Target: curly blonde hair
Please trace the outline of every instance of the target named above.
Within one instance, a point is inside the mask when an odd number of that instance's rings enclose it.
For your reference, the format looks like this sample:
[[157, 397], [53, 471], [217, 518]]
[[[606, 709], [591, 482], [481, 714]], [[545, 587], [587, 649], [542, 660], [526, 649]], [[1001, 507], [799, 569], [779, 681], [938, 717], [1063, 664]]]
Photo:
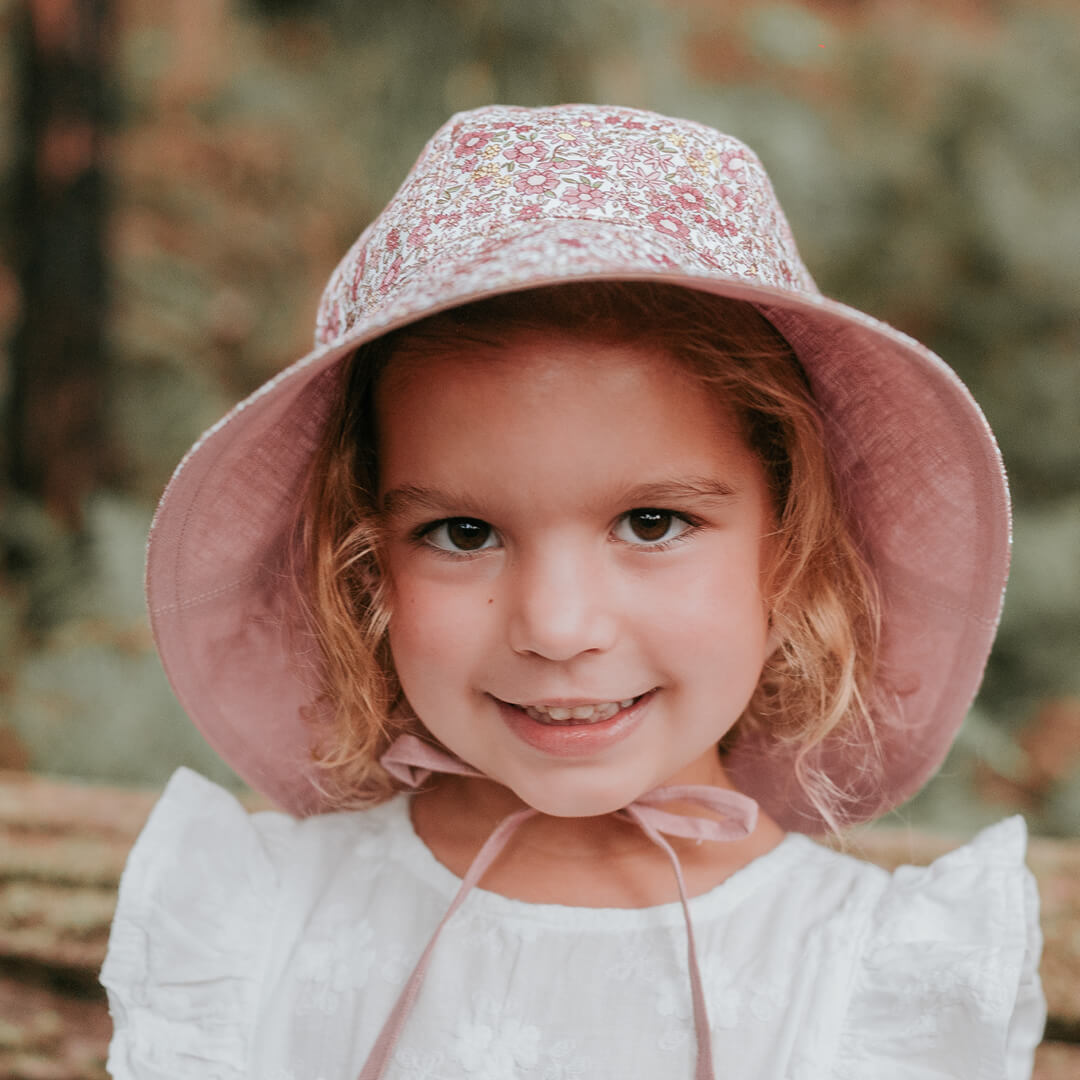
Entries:
[[321, 697], [312, 714], [313, 751], [325, 795], [339, 808], [381, 803], [400, 787], [379, 764], [379, 757], [397, 734], [420, 729], [404, 703], [387, 642], [392, 600], [380, 558], [375, 392], [386, 366], [409, 356], [497, 348], [521, 333], [561, 331], [606, 344], [633, 343], [666, 351], [710, 392], [720, 396], [741, 423], [746, 442], [764, 466], [773, 502], [777, 542], [764, 587], [780, 645], [767, 662], [747, 710], [719, 746], [723, 753], [753, 729], [795, 749], [796, 779], [823, 819], [835, 830], [842, 826], [848, 794], [832, 783], [814, 753], [828, 740], [877, 745], [869, 695], [878, 657], [879, 605], [875, 582], [829, 467], [821, 417], [805, 374], [787, 342], [751, 304], [676, 286], [642, 282], [581, 282], [500, 295], [431, 316], [362, 346], [340, 369], [340, 389], [313, 462], [297, 525], [297, 582], [322, 665]]

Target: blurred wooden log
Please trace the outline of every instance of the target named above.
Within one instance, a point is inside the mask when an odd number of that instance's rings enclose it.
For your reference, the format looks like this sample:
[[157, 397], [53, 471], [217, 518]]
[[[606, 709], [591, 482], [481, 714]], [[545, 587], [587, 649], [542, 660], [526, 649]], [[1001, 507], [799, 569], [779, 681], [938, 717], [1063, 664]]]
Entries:
[[[100, 1078], [108, 1032], [103, 993], [95, 980], [104, 956], [119, 877], [129, 850], [157, 797], [157, 793], [79, 784], [0, 770], [0, 1018], [0, 1076]], [[1042, 971], [1050, 1012], [1046, 1043], [1039, 1051], [1036, 1080], [1071, 1080], [1080, 1075], [1080, 842], [1033, 838], [1028, 861], [1039, 883], [1045, 944]], [[881, 828], [862, 832], [849, 841], [848, 851], [890, 869], [904, 863], [925, 864], [959, 844], [963, 839], [901, 829]], [[22, 1007], [21, 1020], [6, 1019], [16, 1000]], [[253, 796], [244, 801], [253, 809], [265, 804]], [[48, 1071], [62, 1061], [67, 1071]], [[24, 1063], [18, 1071], [13, 1064], [19, 1054]]]

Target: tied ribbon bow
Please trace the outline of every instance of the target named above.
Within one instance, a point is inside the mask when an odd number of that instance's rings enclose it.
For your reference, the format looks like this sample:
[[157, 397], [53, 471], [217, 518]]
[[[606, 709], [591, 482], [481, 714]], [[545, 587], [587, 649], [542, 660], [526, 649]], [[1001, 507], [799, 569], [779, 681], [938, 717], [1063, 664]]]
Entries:
[[[663, 834], [697, 840], [734, 841], [749, 835], [756, 825], [758, 806], [750, 797], [728, 790], [702, 785], [677, 785], [652, 789], [614, 815], [637, 825], [670, 859], [677, 883], [686, 926], [688, 959], [698, 1051], [695, 1080], [715, 1080], [709, 1020], [697, 956], [688, 899], [679, 858]], [[458, 892], [434, 932], [382, 1028], [357, 1080], [380, 1080], [405, 1023], [418, 995], [440, 933], [522, 823], [540, 812], [531, 807], [509, 814], [488, 837], [466, 872]], [[413, 789], [420, 786], [435, 772], [483, 778], [484, 774], [411, 735], [401, 735], [379, 759], [390, 774]], [[692, 802], [724, 816], [722, 820], [682, 815], [659, 808], [664, 804], [676, 801]]]

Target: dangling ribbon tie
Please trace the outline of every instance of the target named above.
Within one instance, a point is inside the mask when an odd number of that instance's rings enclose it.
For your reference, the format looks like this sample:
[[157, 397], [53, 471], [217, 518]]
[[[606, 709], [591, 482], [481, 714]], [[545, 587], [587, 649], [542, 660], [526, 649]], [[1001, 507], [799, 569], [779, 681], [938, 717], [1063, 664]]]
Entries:
[[[714, 1080], [710, 1028], [685, 885], [678, 856], [662, 834], [698, 840], [733, 841], [749, 835], [755, 827], [758, 809], [754, 800], [733, 791], [701, 785], [657, 787], [614, 814], [636, 824], [670, 859], [678, 886], [687, 932], [688, 959], [698, 1051], [695, 1080]], [[440, 933], [522, 823], [540, 812], [531, 807], [510, 814], [495, 828], [471, 863], [451, 904], [433, 934], [383, 1026], [357, 1080], [380, 1080], [391, 1058], [395, 1044], [417, 998]], [[483, 778], [484, 774], [409, 734], [398, 737], [379, 760], [392, 776], [411, 787], [420, 787], [434, 771]], [[658, 807], [674, 801], [692, 802], [725, 816], [722, 821], [670, 812]]]

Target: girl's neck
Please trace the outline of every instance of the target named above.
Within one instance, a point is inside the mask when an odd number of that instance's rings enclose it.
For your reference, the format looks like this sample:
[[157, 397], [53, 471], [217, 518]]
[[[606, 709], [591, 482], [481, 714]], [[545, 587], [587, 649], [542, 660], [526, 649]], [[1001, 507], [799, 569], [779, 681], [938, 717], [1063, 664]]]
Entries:
[[[481, 882], [482, 888], [517, 900], [572, 906], [634, 908], [652, 906], [677, 900], [678, 892], [669, 858], [632, 823], [612, 815], [584, 818], [566, 818], [538, 815], [523, 824]], [[415, 831], [437, 860], [457, 876], [462, 878], [482, 845], [500, 821], [525, 805], [508, 789], [490, 780], [448, 776], [412, 798], [411, 813]], [[785, 834], [771, 818], [761, 813], [755, 831], [742, 840], [722, 843], [700, 843], [668, 837], [680, 860], [690, 897], [710, 891], [748, 863], [778, 845]]]

